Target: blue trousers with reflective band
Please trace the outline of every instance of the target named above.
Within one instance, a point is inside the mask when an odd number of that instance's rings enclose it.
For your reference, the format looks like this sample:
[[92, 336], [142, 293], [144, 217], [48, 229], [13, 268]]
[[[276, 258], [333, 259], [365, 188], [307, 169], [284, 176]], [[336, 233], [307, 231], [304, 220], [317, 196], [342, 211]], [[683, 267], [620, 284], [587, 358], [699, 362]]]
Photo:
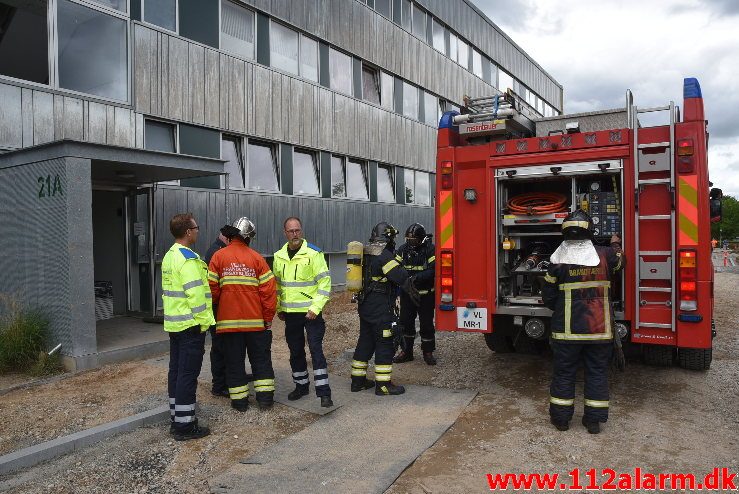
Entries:
[[306, 335], [309, 350], [311, 355], [316, 393], [317, 397], [330, 396], [331, 392], [328, 381], [327, 363], [322, 346], [325, 330], [325, 322], [320, 313], [314, 320], [305, 319], [305, 313], [285, 313], [285, 333], [286, 341], [290, 351], [290, 363], [294, 381], [297, 386], [309, 387], [309, 381], [305, 349]]
[[[565, 343], [554, 340], [550, 340], [553, 356], [553, 372], [550, 390], [550, 415], [556, 422], [569, 422], [573, 416], [574, 406], [576, 375], [581, 362], [584, 368], [584, 397], [585, 401], [584, 416], [586, 422], [606, 422], [608, 417], [608, 402], [609, 398], [608, 371], [613, 349], [612, 341], [593, 343]], [[563, 404], [570, 400], [572, 404]]]
[[179, 432], [189, 432], [197, 422], [195, 414], [197, 379], [200, 373], [204, 354], [205, 335], [197, 325], [180, 332], [170, 332], [170, 356], [168, 378], [168, 393], [170, 402], [171, 418], [174, 423], [175, 430]]

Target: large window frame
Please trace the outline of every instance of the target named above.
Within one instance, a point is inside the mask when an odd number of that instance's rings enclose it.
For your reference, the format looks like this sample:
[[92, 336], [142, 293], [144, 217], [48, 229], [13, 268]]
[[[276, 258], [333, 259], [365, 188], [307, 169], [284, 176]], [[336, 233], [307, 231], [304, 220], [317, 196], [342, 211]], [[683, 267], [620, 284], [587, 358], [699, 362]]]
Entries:
[[[265, 193], [279, 194], [282, 189], [282, 178], [280, 172], [280, 167], [281, 159], [280, 154], [281, 146], [277, 143], [265, 140], [246, 138], [246, 142], [244, 154], [245, 164], [245, 190], [260, 192]], [[272, 160], [274, 176], [276, 179], [276, 189], [257, 188], [251, 184], [252, 171], [251, 167], [253, 166], [250, 150], [251, 146], [265, 147], [270, 149]]]
[[[256, 61], [257, 45], [257, 38], [256, 23], [257, 15], [256, 11], [237, 1], [233, 0], [220, 0], [219, 5], [219, 50], [222, 52], [238, 58], [250, 61]], [[229, 3], [238, 9], [242, 9], [251, 13], [253, 17], [252, 22], [252, 31], [254, 35], [253, 48], [251, 57], [246, 57], [240, 53], [234, 52], [223, 48], [223, 3]]]
[[[370, 103], [380, 106], [383, 100], [381, 81], [381, 72], [378, 68], [366, 63], [363, 60], [362, 65], [362, 90], [361, 99]], [[367, 86], [375, 88], [377, 99], [375, 102], [375, 100], [368, 98]]]
[[[221, 135], [221, 151], [220, 158], [225, 159], [223, 152], [223, 142], [228, 141], [234, 143], [236, 152], [237, 165], [241, 176], [241, 183], [234, 185], [234, 181], [229, 177], [229, 190], [247, 190], [246, 183], [247, 178], [245, 146], [245, 139], [239, 136], [223, 133]], [[225, 179], [226, 175], [221, 175], [220, 182], [221, 189], [225, 189]], [[226, 164], [224, 164], [224, 173], [226, 170]]]
[[[385, 164], [378, 164], [377, 169], [377, 201], [385, 203], [396, 203], [396, 193], [395, 189], [396, 179], [395, 172], [397, 167]], [[389, 184], [384, 184], [381, 186], [381, 173], [385, 173]]]
[[[293, 194], [301, 196], [320, 197], [321, 193], [320, 166], [317, 152], [304, 148], [293, 147]], [[299, 191], [298, 183], [299, 179], [296, 175], [296, 162], [297, 164], [296, 155], [302, 155], [307, 156], [310, 160], [310, 165], [313, 169], [313, 177], [315, 181], [316, 191], [312, 192]]]
[[[359, 159], [349, 158], [344, 159], [345, 179], [345, 191], [347, 199], [366, 201], [370, 201], [369, 190], [369, 173], [367, 161]], [[363, 188], [364, 192], [361, 196], [357, 195], [352, 195], [354, 189], [350, 189], [349, 184], [350, 165], [355, 165], [359, 166], [360, 171], [363, 184]]]
[[[332, 46], [329, 49], [329, 89], [351, 96], [356, 97], [353, 93], [354, 78], [353, 75], [353, 56]], [[348, 60], [348, 85], [346, 88], [342, 87], [338, 87], [334, 85], [334, 64], [332, 63], [335, 59], [337, 61], [341, 58], [331, 58], [335, 54], [341, 57], [346, 57]]]

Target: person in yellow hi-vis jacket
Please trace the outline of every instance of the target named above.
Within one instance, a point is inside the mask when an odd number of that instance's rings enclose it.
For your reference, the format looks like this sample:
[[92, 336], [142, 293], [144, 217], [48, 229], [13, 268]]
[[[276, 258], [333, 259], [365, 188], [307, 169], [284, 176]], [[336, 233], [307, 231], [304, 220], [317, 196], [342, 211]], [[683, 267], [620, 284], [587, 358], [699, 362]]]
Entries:
[[201, 438], [209, 434], [209, 428], [199, 425], [195, 414], [197, 379], [201, 369], [204, 352], [205, 334], [209, 327], [215, 323], [212, 311], [211, 295], [208, 282], [208, 267], [191, 248], [197, 240], [199, 228], [191, 213], [175, 215], [170, 222], [170, 231], [176, 241], [165, 255], [162, 264], [162, 284], [164, 319], [164, 330], [170, 334], [170, 356], [168, 378], [168, 390], [171, 418], [170, 431], [177, 441]]
[[288, 394], [288, 400], [296, 400], [309, 393], [309, 381], [305, 350], [306, 334], [312, 359], [315, 389], [323, 407], [333, 407], [328, 378], [327, 365], [322, 346], [325, 329], [325, 322], [321, 313], [330, 296], [331, 280], [328, 268], [321, 249], [304, 240], [301, 220], [295, 216], [286, 219], [283, 225], [287, 243], [274, 254], [273, 271], [278, 283], [278, 300], [277, 309], [278, 317], [285, 322], [285, 334], [290, 353], [290, 363], [296, 388]]

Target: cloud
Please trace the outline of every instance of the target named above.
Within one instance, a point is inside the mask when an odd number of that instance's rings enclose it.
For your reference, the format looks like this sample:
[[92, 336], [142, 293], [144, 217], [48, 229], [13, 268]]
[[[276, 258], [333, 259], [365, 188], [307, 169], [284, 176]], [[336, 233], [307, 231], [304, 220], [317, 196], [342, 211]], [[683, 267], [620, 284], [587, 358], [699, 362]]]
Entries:
[[499, 26], [505, 25], [511, 28], [521, 28], [525, 23], [528, 16], [524, 14], [528, 11], [529, 4], [527, 0], [497, 0], [494, 2], [482, 2], [480, 1], [474, 2], [479, 9], [484, 12], [487, 17]]

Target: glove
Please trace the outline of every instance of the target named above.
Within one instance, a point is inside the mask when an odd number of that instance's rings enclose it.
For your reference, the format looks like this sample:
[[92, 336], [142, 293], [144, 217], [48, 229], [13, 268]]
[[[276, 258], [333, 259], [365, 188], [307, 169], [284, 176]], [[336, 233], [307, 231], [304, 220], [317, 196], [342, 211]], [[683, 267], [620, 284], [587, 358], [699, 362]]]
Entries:
[[420, 304], [420, 294], [415, 286], [415, 276], [410, 276], [412, 277], [407, 278], [401, 287], [406, 293], [410, 298], [414, 305], [419, 306]]
[[626, 364], [621, 341], [617, 334], [614, 334], [613, 341], [613, 349], [612, 364], [615, 369], [621, 372], [624, 372]]

